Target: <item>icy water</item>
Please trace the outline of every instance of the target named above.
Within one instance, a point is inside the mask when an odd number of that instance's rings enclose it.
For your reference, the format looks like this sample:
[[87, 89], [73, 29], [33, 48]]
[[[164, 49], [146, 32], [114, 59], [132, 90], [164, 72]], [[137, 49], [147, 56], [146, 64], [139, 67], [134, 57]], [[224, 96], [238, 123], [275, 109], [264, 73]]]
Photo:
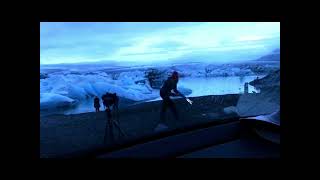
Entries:
[[[187, 97], [193, 97], [211, 95], [237, 94], [244, 93], [244, 85], [246, 82], [250, 82], [257, 78], [261, 78], [265, 76], [246, 76], [242, 77], [238, 76], [233, 76], [231, 77], [222, 77], [200, 78], [181, 78], [179, 81], [178, 86], [178, 90], [180, 86], [181, 87], [187, 88], [192, 90], [192, 93]], [[259, 90], [250, 85], [248, 87], [248, 92], [251, 93], [255, 92], [257, 93], [261, 92]], [[162, 100], [161, 99], [160, 97], [150, 101], [158, 100]]]
[[[203, 96], [208, 95], [213, 95], [234, 94], [243, 93], [244, 91], [244, 85], [246, 82], [250, 82], [257, 78], [258, 77], [256, 76], [245, 76], [243, 77], [235, 76], [233, 77], [225, 77], [203, 78], [189, 78], [181, 79], [179, 83], [179, 85], [192, 90], [192, 94], [189, 95], [189, 97]], [[250, 94], [253, 91], [257, 93], [260, 91], [256, 89], [253, 86], [249, 85], [248, 90]], [[257, 76], [260, 78], [264, 77], [262, 76]]]
[[[236, 76], [232, 77], [222, 77], [200, 78], [182, 78], [179, 80], [178, 89], [181, 87], [187, 88], [192, 90], [192, 93], [187, 97], [192, 97], [210, 95], [236, 94], [243, 93], [244, 91], [244, 83], [252, 81], [258, 77], [261, 78], [265, 76], [242, 76], [244, 77]], [[93, 104], [93, 99], [89, 99], [80, 103], [79, 105], [72, 109], [62, 111], [58, 111], [54, 113], [58, 114], [76, 114], [88, 112], [94, 112]], [[250, 93], [254, 92], [259, 93], [259, 90], [254, 88], [250, 84], [248, 89]], [[154, 99], [149, 101], [161, 100], [160, 96], [159, 98]], [[104, 109], [101, 102], [101, 106], [100, 110]]]

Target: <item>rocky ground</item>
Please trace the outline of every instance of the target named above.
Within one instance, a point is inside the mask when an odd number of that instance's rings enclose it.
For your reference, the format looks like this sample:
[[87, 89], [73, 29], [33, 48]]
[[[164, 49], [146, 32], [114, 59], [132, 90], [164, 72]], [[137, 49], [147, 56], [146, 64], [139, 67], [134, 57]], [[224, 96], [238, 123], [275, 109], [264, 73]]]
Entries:
[[268, 75], [261, 79], [257, 79], [249, 83], [249, 84], [261, 89], [265, 88], [269, 89], [267, 88], [275, 86], [280, 86], [280, 69], [276, 69], [278, 70], [275, 70], [269, 73]]
[[[90, 149], [103, 145], [106, 128], [106, 115], [104, 111], [97, 113], [88, 113], [69, 115], [52, 115], [40, 117], [40, 157], [52, 157], [59, 155]], [[184, 99], [175, 99], [174, 101], [178, 109], [180, 116], [180, 121], [174, 121], [170, 110], [167, 114], [167, 119], [164, 123], [171, 129], [198, 124], [204, 122], [215, 121], [239, 115], [232, 111], [226, 111], [225, 108], [230, 107], [235, 107], [241, 110], [240, 105], [246, 107], [252, 107], [259, 103], [263, 103], [265, 98], [270, 96], [258, 93], [242, 95], [237, 94], [229, 95], [215, 95], [190, 98], [194, 103], [191, 107]], [[145, 136], [156, 133], [154, 130], [160, 121], [159, 117], [160, 113], [161, 101], [154, 101], [128, 106], [119, 110], [119, 120], [121, 129], [126, 133], [126, 140]], [[258, 112], [263, 112], [264, 107], [260, 108]], [[116, 139], [119, 139], [118, 135], [116, 133]], [[267, 105], [275, 106], [272, 103]]]
[[[68, 153], [95, 147], [103, 144], [103, 139], [105, 134], [106, 118], [105, 112], [100, 112], [98, 113], [87, 113], [72, 115], [58, 115], [42, 116], [40, 120], [40, 153], [41, 157], [48, 157], [60, 154]], [[165, 123], [170, 129], [203, 122], [225, 117], [230, 117], [230, 115], [223, 112], [223, 108], [229, 106], [236, 105], [239, 95], [227, 95], [223, 96], [208, 96], [191, 98], [195, 103], [191, 106], [183, 99], [178, 99], [174, 100], [180, 115], [180, 121], [178, 122], [174, 121], [171, 113], [167, 112], [167, 121]], [[154, 133], [154, 129], [158, 124], [160, 120], [159, 118], [161, 103], [161, 101], [157, 101], [153, 102], [148, 102], [130, 106], [119, 110], [119, 120], [121, 128], [126, 132], [128, 138], [134, 138]]]

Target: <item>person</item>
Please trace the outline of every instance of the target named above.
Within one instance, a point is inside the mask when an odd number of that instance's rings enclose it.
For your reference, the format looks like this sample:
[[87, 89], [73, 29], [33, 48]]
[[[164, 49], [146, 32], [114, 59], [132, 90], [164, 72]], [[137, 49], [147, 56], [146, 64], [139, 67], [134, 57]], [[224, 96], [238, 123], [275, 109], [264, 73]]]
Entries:
[[162, 106], [160, 114], [160, 118], [161, 122], [164, 122], [165, 113], [168, 107], [171, 110], [176, 120], [179, 120], [178, 112], [174, 103], [170, 98], [170, 96], [180, 96], [184, 98], [191, 104], [192, 104], [192, 101], [187, 98], [181, 93], [177, 90], [177, 84], [179, 80], [179, 75], [177, 71], [174, 71], [170, 77], [166, 80], [160, 90], [160, 95], [163, 101], [162, 102]]
[[96, 112], [97, 112], [101, 111], [99, 110], [100, 106], [99, 98], [96, 96], [94, 99], [94, 105]]

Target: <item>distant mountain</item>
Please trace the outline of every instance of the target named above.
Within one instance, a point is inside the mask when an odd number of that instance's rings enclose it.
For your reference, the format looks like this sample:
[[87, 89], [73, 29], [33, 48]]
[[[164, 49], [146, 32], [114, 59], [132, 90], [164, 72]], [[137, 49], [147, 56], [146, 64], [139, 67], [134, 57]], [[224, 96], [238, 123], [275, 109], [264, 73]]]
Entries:
[[256, 60], [257, 61], [280, 61], [280, 49], [274, 49], [276, 50], [272, 51], [273, 52], [269, 54], [261, 57]]

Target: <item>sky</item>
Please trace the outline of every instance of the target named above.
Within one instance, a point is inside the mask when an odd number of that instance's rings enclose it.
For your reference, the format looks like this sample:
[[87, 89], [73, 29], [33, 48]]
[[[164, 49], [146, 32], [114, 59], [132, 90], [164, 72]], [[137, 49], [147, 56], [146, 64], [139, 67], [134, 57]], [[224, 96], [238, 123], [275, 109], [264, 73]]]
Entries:
[[149, 63], [162, 63], [180, 61], [196, 61], [214, 63], [247, 60], [258, 58], [280, 47], [280, 22], [40, 22], [40, 64], [80, 63], [85, 62], [116, 62], [129, 64], [134, 63], [146, 64]]

